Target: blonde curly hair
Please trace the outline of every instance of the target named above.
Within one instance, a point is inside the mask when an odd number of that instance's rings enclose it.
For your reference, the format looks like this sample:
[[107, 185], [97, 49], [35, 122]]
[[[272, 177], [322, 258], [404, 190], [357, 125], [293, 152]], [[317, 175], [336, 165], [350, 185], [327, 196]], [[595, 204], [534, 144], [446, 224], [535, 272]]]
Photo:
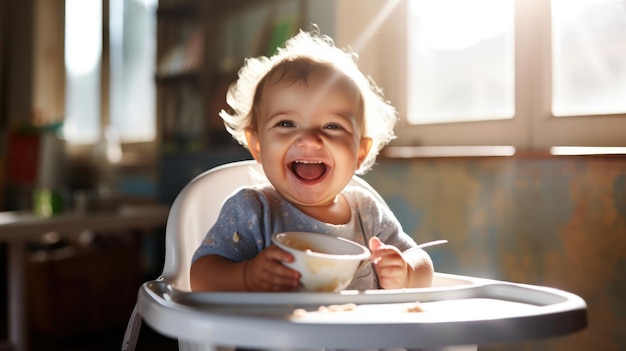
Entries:
[[238, 80], [230, 86], [225, 99], [231, 111], [222, 110], [219, 115], [224, 121], [227, 131], [242, 145], [248, 149], [247, 141], [245, 135], [245, 129], [253, 125], [255, 97], [260, 83], [273, 68], [284, 62], [304, 58], [322, 65], [330, 67], [351, 80], [360, 92], [363, 103], [364, 136], [372, 139], [372, 147], [357, 172], [361, 175], [371, 169], [380, 150], [395, 138], [394, 127], [397, 120], [397, 111], [389, 102], [385, 100], [381, 90], [373, 81], [359, 70], [356, 62], [358, 58], [355, 53], [336, 47], [333, 40], [329, 36], [320, 35], [316, 29], [312, 31], [301, 31], [286, 42], [284, 48], [279, 48], [273, 56], [265, 57], [247, 58], [243, 66], [238, 73]]

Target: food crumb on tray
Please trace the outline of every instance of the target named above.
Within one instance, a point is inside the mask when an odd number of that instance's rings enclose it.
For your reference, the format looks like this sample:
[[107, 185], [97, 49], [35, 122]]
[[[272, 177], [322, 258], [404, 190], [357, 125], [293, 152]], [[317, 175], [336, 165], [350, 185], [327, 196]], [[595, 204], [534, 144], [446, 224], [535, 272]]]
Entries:
[[[299, 317], [304, 317], [308, 313], [327, 313], [348, 312], [357, 310], [357, 305], [353, 303], [346, 303], [348, 304], [334, 305], [323, 305], [319, 306], [317, 310], [312, 311], [308, 311], [304, 309], [300, 308], [294, 309], [291, 316], [298, 318]], [[410, 304], [401, 312], [410, 313], [415, 313], [424, 312], [424, 310], [419, 302], [415, 302]]]
[[423, 312], [424, 312], [424, 310], [419, 302], [416, 302], [411, 305], [407, 307], [406, 312], [410, 313]]
[[346, 303], [348, 304], [337, 305], [321, 306], [317, 309], [321, 312], [339, 312], [350, 311], [354, 310], [357, 306], [353, 303]]
[[[324, 305], [318, 307], [317, 312], [341, 312], [350, 311], [354, 310], [357, 306], [353, 303], [346, 303], [348, 304], [336, 305], [331, 305], [326, 306]], [[298, 308], [293, 311], [292, 314], [295, 317], [301, 317], [308, 313], [305, 309]]]

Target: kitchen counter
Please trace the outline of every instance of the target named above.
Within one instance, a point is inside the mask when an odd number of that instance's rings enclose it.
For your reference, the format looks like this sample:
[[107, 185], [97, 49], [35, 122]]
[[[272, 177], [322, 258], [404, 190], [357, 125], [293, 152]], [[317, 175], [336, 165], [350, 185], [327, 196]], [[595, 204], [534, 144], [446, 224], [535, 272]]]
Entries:
[[166, 224], [170, 207], [158, 205], [120, 206], [117, 210], [77, 213], [66, 213], [51, 217], [40, 217], [30, 212], [0, 212], [0, 241], [7, 243], [8, 251], [7, 265], [9, 270], [8, 295], [9, 330], [7, 343], [0, 345], [0, 350], [5, 349], [19, 351], [28, 350], [26, 335], [27, 327], [24, 293], [25, 281], [26, 243], [48, 232], [57, 232], [70, 235], [79, 233], [85, 230], [111, 232], [129, 230], [148, 230], [160, 227]]

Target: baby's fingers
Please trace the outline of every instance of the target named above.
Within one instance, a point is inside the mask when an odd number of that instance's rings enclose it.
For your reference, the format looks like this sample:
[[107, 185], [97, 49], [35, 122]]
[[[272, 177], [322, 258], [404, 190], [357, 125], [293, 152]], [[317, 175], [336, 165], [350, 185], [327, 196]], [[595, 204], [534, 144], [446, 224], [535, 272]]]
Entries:
[[298, 287], [299, 283], [300, 274], [296, 271], [282, 265], [280, 265], [274, 269], [266, 271], [263, 277], [263, 283], [266, 287], [266, 290], [273, 291], [287, 291], [292, 290]]
[[379, 265], [375, 267], [380, 280], [380, 284], [383, 288], [387, 289], [396, 288], [401, 288], [406, 286], [407, 278], [407, 269], [406, 265]]
[[270, 246], [254, 258], [254, 266], [251, 272], [250, 280], [254, 281], [256, 291], [283, 291], [292, 290], [298, 286], [300, 277], [298, 272], [284, 265], [283, 262], [292, 262], [294, 257], [290, 254], [273, 246]]
[[259, 256], [261, 256], [265, 259], [270, 260], [276, 262], [293, 262], [294, 258], [292, 254], [277, 247], [279, 246], [271, 245], [260, 253]]

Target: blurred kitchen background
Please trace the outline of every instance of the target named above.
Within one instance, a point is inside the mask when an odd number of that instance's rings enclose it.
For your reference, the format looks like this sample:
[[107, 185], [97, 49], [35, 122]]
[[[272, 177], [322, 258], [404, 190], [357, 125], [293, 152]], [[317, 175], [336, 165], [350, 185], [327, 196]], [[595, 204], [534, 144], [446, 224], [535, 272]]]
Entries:
[[[626, 3], [622, 0], [437, 0], [1, 0], [0, 11], [0, 211], [31, 211], [41, 216], [110, 211], [127, 204], [169, 206], [180, 189], [194, 176], [221, 163], [250, 158], [247, 152], [229, 138], [217, 113], [226, 107], [225, 92], [246, 57], [270, 54], [297, 30], [315, 24], [341, 47], [350, 47], [360, 55], [359, 66], [378, 83], [399, 112], [398, 138], [382, 152], [374, 170], [364, 176], [386, 199], [407, 231], [419, 242], [448, 238], [449, 244], [430, 249], [437, 271], [555, 287], [581, 295], [589, 305], [589, 327], [577, 334], [548, 339], [479, 347], [484, 350], [626, 350], [626, 107]], [[86, 230], [80, 233], [47, 233], [28, 243], [26, 262], [29, 343], [33, 350], [94, 350], [118, 348], [140, 284], [161, 272], [164, 227], [140, 231], [130, 228], [117, 234]], [[152, 333], [144, 326], [138, 349], [174, 349], [175, 341]], [[0, 297], [7, 298], [6, 269], [2, 269]], [[6, 266], [6, 249], [3, 243], [0, 262]], [[5, 335], [8, 323], [5, 316], [0, 334]], [[2, 302], [0, 309], [6, 317], [8, 307]], [[43, 189], [47, 206], [41, 207]]]

